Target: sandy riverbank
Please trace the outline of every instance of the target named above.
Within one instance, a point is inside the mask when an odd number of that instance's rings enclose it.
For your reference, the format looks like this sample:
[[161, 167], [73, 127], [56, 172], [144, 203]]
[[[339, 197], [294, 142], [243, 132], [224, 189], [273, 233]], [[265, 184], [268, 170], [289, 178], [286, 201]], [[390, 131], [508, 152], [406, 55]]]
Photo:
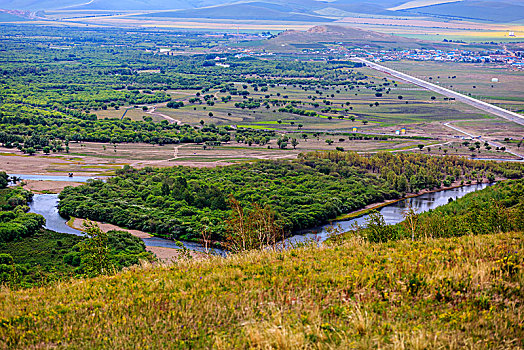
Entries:
[[[178, 259], [181, 258], [181, 250], [172, 248], [148, 246], [146, 250], [154, 254], [161, 262], [169, 264]], [[138, 230], [134, 230], [122, 228], [111, 224], [93, 221], [95, 223], [99, 226], [102, 231], [107, 232], [113, 230], [124, 231], [128, 232], [132, 235], [141, 239], [153, 237], [152, 235], [146, 232]], [[68, 223], [69, 226], [75, 229], [82, 230], [85, 219], [76, 218]], [[191, 257], [201, 259], [206, 257], [206, 254], [194, 251], [190, 251]]]
[[24, 180], [23, 183], [24, 183], [23, 187], [27, 190], [29, 190], [35, 193], [48, 193], [57, 194], [63, 191], [64, 188], [70, 186], [76, 187], [84, 184], [79, 182], [65, 181], [58, 181], [36, 180]]

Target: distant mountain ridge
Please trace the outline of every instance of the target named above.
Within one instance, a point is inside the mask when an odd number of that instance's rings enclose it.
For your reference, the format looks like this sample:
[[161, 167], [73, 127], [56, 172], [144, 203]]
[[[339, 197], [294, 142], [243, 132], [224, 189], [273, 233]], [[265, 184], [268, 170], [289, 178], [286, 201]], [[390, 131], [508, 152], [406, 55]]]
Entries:
[[231, 0], [120, 0], [116, 1], [98, 0], [0, 0], [0, 8], [13, 9], [38, 10], [56, 10], [68, 8], [74, 9], [109, 10], [154, 10], [187, 9], [207, 6], [220, 5], [232, 2]]
[[230, 19], [277, 20], [315, 22], [324, 22], [353, 14], [383, 15], [390, 16], [429, 16], [498, 22], [508, 22], [524, 20], [524, 4], [522, 0], [399, 0], [324, 0], [242, 0], [238, 1], [230, 0], [120, 0], [116, 1], [98, 0], [0, 0], [0, 9], [39, 10], [65, 10], [144, 11], [152, 17]]
[[416, 14], [447, 17], [452, 18], [458, 18], [470, 20], [476, 20], [498, 22], [510, 22], [524, 19], [524, 1], [513, 1], [509, 0], [503, 1], [466, 1], [434, 5], [411, 9], [405, 11], [411, 13]]

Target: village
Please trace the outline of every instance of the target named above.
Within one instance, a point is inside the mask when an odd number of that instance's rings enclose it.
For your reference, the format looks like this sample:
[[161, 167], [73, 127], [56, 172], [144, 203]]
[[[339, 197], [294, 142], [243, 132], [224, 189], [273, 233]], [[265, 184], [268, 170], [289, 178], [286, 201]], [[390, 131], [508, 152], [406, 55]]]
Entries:
[[482, 51], [476, 52], [469, 50], [453, 50], [449, 51], [437, 50], [422, 50], [418, 49], [412, 50], [400, 50], [402, 51], [386, 50], [374, 51], [362, 49], [356, 49], [356, 55], [376, 62], [393, 61], [403, 60], [426, 61], [452, 62], [461, 63], [490, 63], [497, 64], [506, 68], [520, 69], [524, 69], [524, 51], [516, 51], [516, 52], [497, 50]]

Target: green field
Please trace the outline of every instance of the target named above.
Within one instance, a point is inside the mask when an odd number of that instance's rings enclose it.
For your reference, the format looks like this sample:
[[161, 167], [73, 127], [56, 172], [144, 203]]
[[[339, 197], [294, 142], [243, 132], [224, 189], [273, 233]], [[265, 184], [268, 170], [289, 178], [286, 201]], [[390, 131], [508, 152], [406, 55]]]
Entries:
[[[206, 93], [215, 96], [214, 105], [188, 103], [195, 95], [180, 99], [187, 104], [183, 107], [175, 110], [164, 107], [157, 111], [188, 124], [198, 124], [200, 120], [219, 125], [238, 125], [256, 128], [267, 128], [285, 131], [298, 130], [298, 125], [302, 125], [299, 130], [308, 131], [350, 131], [354, 126], [363, 131], [372, 131], [377, 127], [391, 127], [393, 131], [403, 125], [464, 119], [483, 118], [482, 114], [460, 103], [448, 101], [441, 96], [408, 84], [397, 83], [396, 87], [392, 85], [390, 91], [377, 98], [375, 89], [360, 87], [350, 90], [345, 86], [325, 86], [320, 90], [309, 82], [303, 81], [304, 85], [300, 83], [282, 83], [278, 86], [268, 88], [267, 92], [256, 91], [250, 86], [244, 90], [249, 92], [249, 98], [256, 101], [279, 100], [279, 105], [270, 104], [268, 109], [262, 105], [258, 108], [248, 109], [235, 108], [235, 103], [240, 103], [246, 100], [234, 95], [228, 103], [220, 100], [231, 95], [213, 89]], [[307, 117], [278, 111], [282, 107], [291, 103], [301, 110], [317, 112], [317, 116]], [[363, 68], [355, 70], [367, 75], [366, 83], [375, 84], [380, 81], [385, 82], [384, 77], [373, 71]], [[397, 99], [400, 94], [404, 99]], [[209, 116], [210, 111], [214, 116]], [[353, 116], [355, 121], [350, 120]], [[330, 108], [329, 112], [324, 110]]]

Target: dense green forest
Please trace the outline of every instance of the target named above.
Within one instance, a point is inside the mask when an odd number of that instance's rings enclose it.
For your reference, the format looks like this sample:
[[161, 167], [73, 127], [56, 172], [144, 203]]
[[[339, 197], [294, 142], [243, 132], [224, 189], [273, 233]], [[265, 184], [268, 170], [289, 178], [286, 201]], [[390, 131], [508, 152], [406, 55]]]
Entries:
[[453, 156], [435, 157], [422, 154], [399, 154], [381, 153], [365, 156], [347, 152], [317, 152], [302, 155], [296, 161], [265, 161], [221, 167], [200, 169], [182, 166], [164, 169], [145, 168], [138, 170], [126, 166], [106, 182], [96, 181], [74, 188], [66, 188], [60, 195], [59, 211], [62, 215], [92, 219], [130, 228], [134, 228], [175, 239], [198, 239], [203, 231], [211, 232], [213, 240], [222, 241], [227, 239], [225, 219], [231, 214], [228, 202], [231, 195], [245, 208], [250, 208], [255, 203], [269, 207], [277, 213], [277, 221], [287, 233], [321, 224], [342, 214], [362, 208], [369, 204], [400, 197], [405, 193], [438, 188], [456, 183], [462, 184], [483, 181], [493, 181], [497, 178], [522, 178], [524, 169], [520, 164], [475, 161]]

